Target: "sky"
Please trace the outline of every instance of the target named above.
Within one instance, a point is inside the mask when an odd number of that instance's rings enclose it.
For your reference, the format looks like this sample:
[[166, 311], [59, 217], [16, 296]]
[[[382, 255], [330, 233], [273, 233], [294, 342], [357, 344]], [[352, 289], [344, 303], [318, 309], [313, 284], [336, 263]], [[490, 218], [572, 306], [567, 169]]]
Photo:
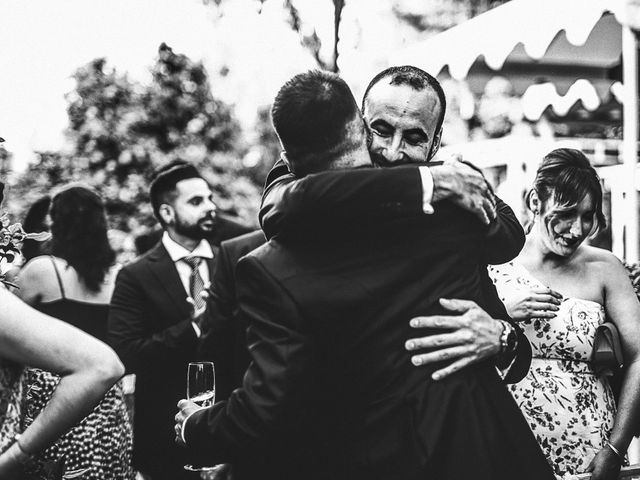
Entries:
[[[313, 59], [300, 45], [296, 34], [286, 25], [280, 0], [267, 0], [260, 14], [258, 0], [226, 0], [223, 17], [216, 9], [196, 0], [0, 0], [0, 136], [6, 140], [4, 145], [14, 156], [14, 169], [21, 171], [35, 158], [33, 152], [39, 150], [56, 150], [64, 147], [64, 129], [67, 123], [65, 94], [73, 88], [72, 72], [97, 57], [106, 57], [108, 65], [136, 80], [146, 81], [159, 45], [164, 41], [177, 53], [183, 53], [195, 60], [202, 60], [214, 79], [213, 94], [236, 106], [236, 111], [242, 122], [252, 122], [257, 106], [269, 104], [281, 84], [294, 74], [315, 66]], [[365, 81], [384, 65], [382, 60], [396, 42], [391, 42], [390, 32], [383, 33], [389, 17], [389, 1], [350, 0], [343, 13], [341, 64], [343, 75], [358, 93]], [[312, 24], [322, 38], [331, 39], [333, 12], [330, 0], [296, 0], [296, 4], [308, 29]], [[230, 73], [220, 81], [215, 74], [225, 65]]]

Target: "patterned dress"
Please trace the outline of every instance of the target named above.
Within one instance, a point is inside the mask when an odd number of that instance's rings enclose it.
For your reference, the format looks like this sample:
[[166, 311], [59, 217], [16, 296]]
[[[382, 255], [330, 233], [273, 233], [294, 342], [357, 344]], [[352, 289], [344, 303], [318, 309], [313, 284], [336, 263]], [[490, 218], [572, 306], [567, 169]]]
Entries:
[[[597, 302], [575, 298], [564, 298], [554, 319], [535, 318], [519, 323], [532, 346], [533, 358], [529, 374], [519, 383], [508, 387], [524, 415], [557, 476], [582, 473], [596, 454], [604, 445], [613, 426], [616, 411], [613, 394], [606, 378], [596, 376], [589, 362], [596, 327], [605, 320], [604, 307]], [[512, 262], [488, 269], [502, 301], [516, 293], [543, 286], [520, 264]]]
[[22, 380], [22, 369], [7, 362], [0, 361], [0, 453], [4, 452], [13, 442], [16, 434], [22, 432], [23, 381]]
[[[109, 390], [103, 399], [88, 416], [38, 456], [28, 470], [35, 477], [40, 478], [45, 471], [49, 471], [57, 464], [67, 477], [85, 480], [133, 480], [134, 474], [131, 465], [132, 436], [122, 388], [119, 382]], [[57, 375], [38, 369], [28, 369], [26, 374], [28, 387], [24, 416], [25, 427], [33, 422], [50, 400], [60, 380]]]

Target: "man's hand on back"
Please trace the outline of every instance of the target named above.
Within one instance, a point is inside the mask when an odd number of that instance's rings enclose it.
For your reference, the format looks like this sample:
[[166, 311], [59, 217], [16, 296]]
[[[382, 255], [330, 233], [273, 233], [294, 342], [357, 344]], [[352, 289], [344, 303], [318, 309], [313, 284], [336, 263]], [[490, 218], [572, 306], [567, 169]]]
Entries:
[[474, 302], [469, 300], [441, 299], [440, 303], [446, 309], [457, 314], [447, 315], [438, 315], [412, 318], [410, 325], [414, 328], [431, 328], [448, 330], [447, 333], [437, 334], [424, 337], [411, 339], [406, 342], [405, 348], [410, 351], [429, 349], [428, 353], [418, 353], [412, 356], [412, 362], [417, 366], [451, 360], [450, 364], [432, 374], [433, 380], [439, 380], [467, 366], [494, 356], [499, 353], [501, 345], [500, 338], [503, 331], [503, 326], [500, 321], [492, 318]]
[[496, 217], [496, 207], [494, 194], [482, 173], [469, 165], [460, 161], [456, 156], [442, 164], [429, 167], [434, 183], [432, 203], [442, 200], [448, 199], [458, 206], [471, 212], [475, 215], [485, 224], [490, 224]]

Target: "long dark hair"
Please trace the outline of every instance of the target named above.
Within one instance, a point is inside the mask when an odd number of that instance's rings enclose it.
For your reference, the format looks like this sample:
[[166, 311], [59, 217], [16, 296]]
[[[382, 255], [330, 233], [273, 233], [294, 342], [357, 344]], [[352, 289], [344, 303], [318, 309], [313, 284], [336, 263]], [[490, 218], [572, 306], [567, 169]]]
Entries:
[[599, 176], [582, 151], [568, 148], [560, 148], [552, 151], [546, 155], [537, 171], [532, 190], [528, 194], [526, 199], [527, 207], [532, 211], [531, 200], [531, 193], [535, 191], [540, 201], [540, 209], [544, 208], [548, 201], [552, 200], [555, 206], [554, 210], [560, 211], [573, 208], [589, 194], [591, 195], [595, 204], [594, 227], [591, 234], [595, 234], [599, 230], [606, 227], [606, 220], [602, 207], [602, 189]]
[[51, 229], [52, 236], [51, 243], [51, 253], [65, 260], [77, 271], [80, 278], [89, 290], [95, 292], [99, 291], [106, 274], [115, 261], [115, 253], [109, 243], [107, 235], [107, 221], [103, 201], [96, 193], [87, 187], [76, 185], [64, 189], [53, 197], [50, 212], [52, 222]]

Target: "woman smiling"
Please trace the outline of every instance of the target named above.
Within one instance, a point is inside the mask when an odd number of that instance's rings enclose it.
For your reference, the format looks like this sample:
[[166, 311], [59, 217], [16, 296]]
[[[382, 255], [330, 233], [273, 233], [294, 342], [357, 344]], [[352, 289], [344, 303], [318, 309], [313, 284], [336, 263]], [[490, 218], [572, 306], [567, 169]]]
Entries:
[[[599, 178], [583, 152], [571, 149], [557, 149], [547, 155], [538, 169], [533, 187], [526, 199], [534, 218], [523, 250], [513, 262], [489, 269], [499, 293], [513, 319], [519, 321], [532, 346], [534, 359], [530, 371], [523, 381], [509, 388], [523, 412], [557, 476], [591, 471], [593, 480], [616, 478], [635, 428], [639, 423], [640, 389], [640, 305], [621, 262], [608, 251], [585, 245], [585, 240], [605, 225], [602, 209], [602, 192]], [[611, 389], [606, 378], [597, 376], [590, 361], [596, 327], [606, 318], [612, 321], [620, 332], [626, 368], [617, 412]]]

